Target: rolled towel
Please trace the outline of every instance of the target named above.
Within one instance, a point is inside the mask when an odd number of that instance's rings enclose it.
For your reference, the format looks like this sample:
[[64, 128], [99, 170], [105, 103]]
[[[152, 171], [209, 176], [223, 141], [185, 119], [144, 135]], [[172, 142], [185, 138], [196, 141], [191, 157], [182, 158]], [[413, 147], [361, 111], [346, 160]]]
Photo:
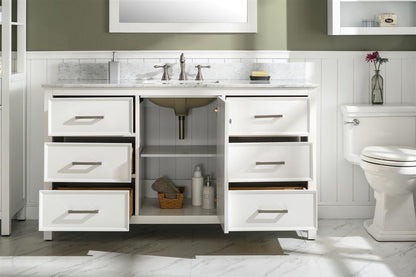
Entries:
[[[162, 178], [158, 178], [152, 185], [152, 189], [158, 192], [159, 193], [168, 193], [166, 194], [173, 193], [179, 193], [180, 191], [170, 180], [164, 177], [160, 177]], [[175, 199], [176, 197], [176, 195], [166, 195], [165, 197], [169, 199]]]

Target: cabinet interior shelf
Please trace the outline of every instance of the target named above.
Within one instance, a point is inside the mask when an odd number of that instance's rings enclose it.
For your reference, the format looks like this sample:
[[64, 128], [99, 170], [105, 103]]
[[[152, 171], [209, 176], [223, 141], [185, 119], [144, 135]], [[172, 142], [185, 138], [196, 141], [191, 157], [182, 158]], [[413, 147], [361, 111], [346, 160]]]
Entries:
[[146, 146], [142, 149], [141, 153], [141, 157], [147, 158], [154, 157], [216, 157], [216, 146], [211, 145], [209, 146]]
[[216, 209], [202, 209], [202, 207], [198, 207], [192, 206], [190, 199], [184, 199], [183, 208], [181, 209], [160, 209], [158, 199], [154, 198], [146, 198], [141, 201], [141, 205], [139, 214], [140, 216], [135, 218], [133, 217], [131, 221], [139, 220], [141, 223], [166, 224], [214, 224], [219, 222]]

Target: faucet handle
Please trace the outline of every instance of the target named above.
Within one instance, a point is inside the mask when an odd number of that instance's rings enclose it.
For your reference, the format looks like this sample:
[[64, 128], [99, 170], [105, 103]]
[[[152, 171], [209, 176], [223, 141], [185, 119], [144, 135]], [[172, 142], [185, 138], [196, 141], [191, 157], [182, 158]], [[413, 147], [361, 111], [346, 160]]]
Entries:
[[194, 80], [201, 81], [203, 80], [202, 72], [201, 69], [204, 68], [211, 68], [211, 66], [209, 65], [204, 66], [202, 65], [198, 65], [194, 67], [198, 69], [198, 74], [197, 72], [196, 79]]
[[161, 81], [166, 81], [170, 80], [169, 72], [168, 71], [171, 66], [170, 64], [165, 64], [163, 65], [154, 65], [154, 68], [163, 68], [164, 70]]

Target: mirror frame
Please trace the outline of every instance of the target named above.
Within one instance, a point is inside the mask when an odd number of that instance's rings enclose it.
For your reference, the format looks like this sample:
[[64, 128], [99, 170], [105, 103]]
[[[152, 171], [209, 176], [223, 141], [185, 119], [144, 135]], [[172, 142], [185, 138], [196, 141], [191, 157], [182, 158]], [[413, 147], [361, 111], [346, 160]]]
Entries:
[[109, 0], [109, 32], [112, 33], [257, 33], [257, 0], [248, 0], [248, 21], [245, 23], [121, 23], [119, 19], [119, 0]]

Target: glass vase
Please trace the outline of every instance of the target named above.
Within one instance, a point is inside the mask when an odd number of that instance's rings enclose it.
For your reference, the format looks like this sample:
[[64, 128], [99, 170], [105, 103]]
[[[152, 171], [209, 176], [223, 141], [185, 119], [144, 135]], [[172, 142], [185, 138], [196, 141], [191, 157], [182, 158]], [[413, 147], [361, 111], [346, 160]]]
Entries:
[[383, 104], [383, 96], [384, 82], [383, 78], [380, 74], [380, 70], [375, 70], [375, 73], [371, 79], [371, 103], [376, 105], [380, 105]]

